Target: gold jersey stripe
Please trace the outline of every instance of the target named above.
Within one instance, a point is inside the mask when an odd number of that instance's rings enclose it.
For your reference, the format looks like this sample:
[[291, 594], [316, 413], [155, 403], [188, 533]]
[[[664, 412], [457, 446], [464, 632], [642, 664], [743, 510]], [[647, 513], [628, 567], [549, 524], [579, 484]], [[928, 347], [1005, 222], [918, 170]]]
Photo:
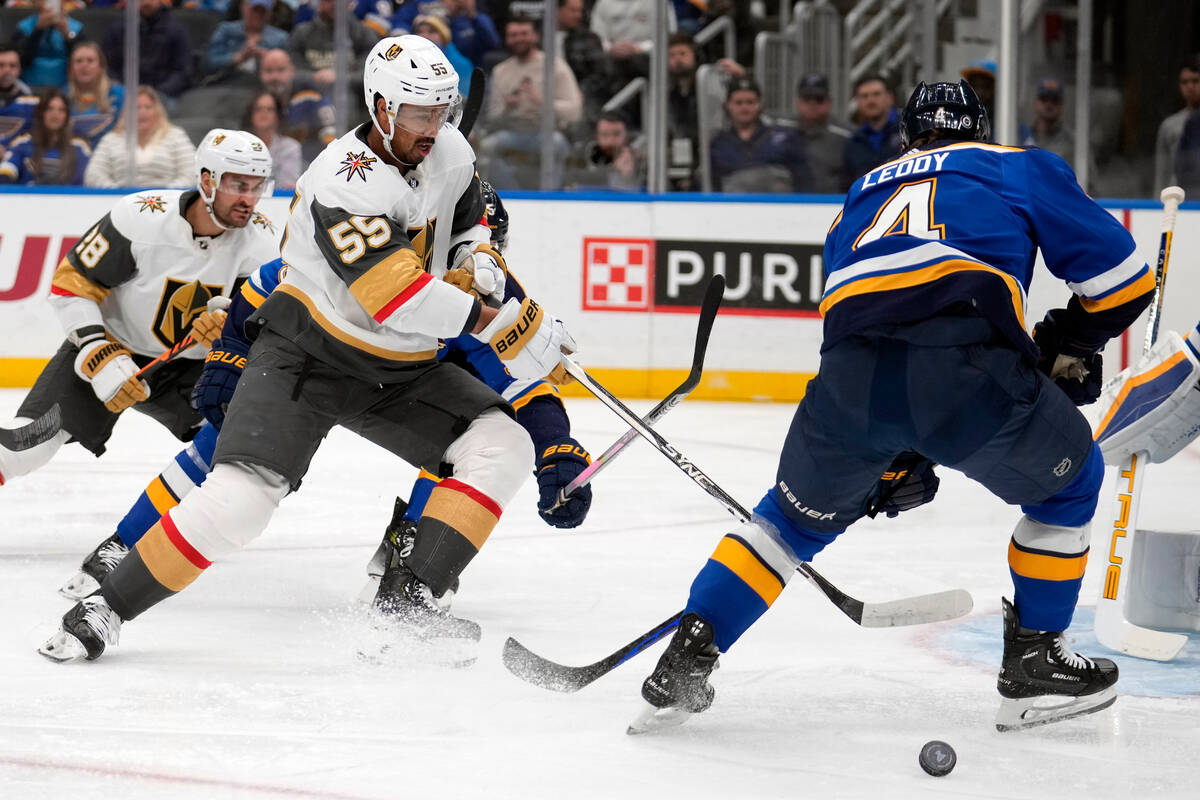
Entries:
[[1091, 313], [1102, 311], [1117, 307], [1154, 290], [1156, 285], [1154, 274], [1147, 268], [1138, 279], [1123, 289], [1099, 299], [1080, 298], [1080, 303], [1085, 310]]
[[725, 566], [759, 595], [769, 607], [774, 602], [782, 591], [783, 585], [775, 575], [741, 542], [726, 535], [721, 541], [712, 555], [711, 559]]
[[88, 280], [64, 257], [60, 262], [53, 276], [52, 287], [59, 290], [60, 294], [68, 294], [92, 300], [98, 304], [104, 301], [109, 295], [110, 291]]
[[316, 307], [314, 301], [298, 288], [290, 284], [281, 284], [275, 291], [292, 297], [305, 306], [314, 322], [331, 337], [346, 345], [383, 359], [406, 362], [433, 360], [436, 356], [435, 350], [409, 352], [386, 349], [352, 336], [334, 325]]
[[376, 319], [381, 310], [391, 305], [397, 297], [403, 295], [410, 286], [428, 275], [423, 269], [420, 256], [412, 249], [404, 248], [394, 252], [366, 271], [349, 285], [349, 291], [371, 316]]

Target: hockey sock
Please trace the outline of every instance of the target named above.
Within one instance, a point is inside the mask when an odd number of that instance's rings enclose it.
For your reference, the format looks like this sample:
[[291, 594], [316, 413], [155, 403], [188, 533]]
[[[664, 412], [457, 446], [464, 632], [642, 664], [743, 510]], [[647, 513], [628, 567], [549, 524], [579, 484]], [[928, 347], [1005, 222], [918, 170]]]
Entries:
[[419, 475], [412, 488], [408, 502], [408, 506], [403, 515], [404, 519], [414, 522], [418, 521], [422, 515], [432, 493], [439, 480], [436, 475], [421, 468]]
[[116, 533], [126, 546], [132, 548], [153, 525], [165, 514], [177, 506], [184, 496], [194, 488], [202, 483], [209, 473], [219, 429], [210, 424], [205, 424], [190, 443], [178, 453], [170, 464], [150, 482], [118, 525]]
[[133, 619], [144, 611], [187, 587], [211, 564], [182, 537], [169, 515], [165, 515], [146, 534], [103, 582], [100, 590], [108, 604], [125, 620]]
[[443, 594], [482, 547], [502, 513], [501, 507], [493, 500], [469, 485], [453, 478], [447, 478], [433, 488], [423, 514], [418, 523], [413, 551], [406, 561], [407, 565], [420, 580], [428, 585], [435, 597]]

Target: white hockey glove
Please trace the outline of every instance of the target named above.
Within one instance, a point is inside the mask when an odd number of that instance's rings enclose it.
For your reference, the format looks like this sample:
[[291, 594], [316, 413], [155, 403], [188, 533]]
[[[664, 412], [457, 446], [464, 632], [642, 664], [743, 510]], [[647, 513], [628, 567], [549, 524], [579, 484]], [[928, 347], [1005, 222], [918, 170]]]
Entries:
[[119, 413], [134, 404], [149, 398], [150, 390], [147, 384], [137, 377], [138, 367], [131, 357], [131, 353], [124, 345], [106, 338], [94, 338], [82, 344], [74, 363], [75, 372], [84, 380], [90, 383], [95, 394], [112, 413]]
[[515, 378], [530, 380], [542, 378], [560, 368], [560, 354], [575, 352], [576, 344], [562, 322], [544, 313], [541, 307], [529, 297], [520, 302], [514, 298], [506, 302], [487, 326], [473, 336], [489, 344]]
[[230, 297], [218, 296], [210, 299], [207, 303], [206, 310], [197, 314], [193, 321], [189, 332], [195, 342], [200, 345], [206, 350], [210, 349], [214, 340], [220, 337], [223, 326], [227, 316], [227, 310], [231, 304]]
[[456, 267], [448, 271], [444, 279], [462, 290], [474, 295], [490, 305], [497, 307], [503, 302], [506, 283], [506, 271], [502, 256], [489, 245], [471, 245], [469, 250], [467, 245], [458, 247]]
[[1166, 461], [1200, 435], [1200, 361], [1177, 333], [1168, 330], [1134, 367], [1126, 369], [1104, 388], [1099, 404], [1102, 410], [1096, 436], [1106, 463], [1121, 464], [1136, 452], [1147, 451], [1152, 464]]

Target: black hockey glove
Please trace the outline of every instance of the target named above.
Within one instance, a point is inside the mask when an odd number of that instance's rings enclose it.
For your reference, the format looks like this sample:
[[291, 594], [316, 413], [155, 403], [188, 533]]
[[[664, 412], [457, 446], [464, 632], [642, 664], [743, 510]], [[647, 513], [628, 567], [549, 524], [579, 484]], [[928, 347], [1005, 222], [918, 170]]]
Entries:
[[880, 479], [876, 494], [868, 509], [868, 516], [873, 518], [882, 510], [890, 519], [901, 513], [929, 502], [934, 498], [941, 482], [934, 470], [935, 463], [916, 452], [898, 455]]
[[1086, 405], [1095, 401], [1100, 395], [1103, 376], [1102, 354], [1072, 344], [1067, 326], [1068, 312], [1065, 308], [1048, 310], [1045, 319], [1034, 326], [1033, 338], [1041, 353], [1037, 368], [1052, 379], [1076, 406]]
[[591, 485], [584, 485], [573, 492], [562, 506], [554, 508], [560, 492], [591, 463], [590, 454], [574, 439], [567, 436], [555, 440], [545, 447], [538, 456], [535, 469], [540, 495], [538, 505], [539, 515], [550, 525], [561, 528], [575, 528], [583, 522], [589, 510], [592, 498]]
[[226, 411], [245, 366], [249, 348], [249, 344], [234, 337], [223, 337], [215, 340], [205, 360], [204, 367], [192, 390], [189, 404], [211, 423], [219, 428], [223, 423]]

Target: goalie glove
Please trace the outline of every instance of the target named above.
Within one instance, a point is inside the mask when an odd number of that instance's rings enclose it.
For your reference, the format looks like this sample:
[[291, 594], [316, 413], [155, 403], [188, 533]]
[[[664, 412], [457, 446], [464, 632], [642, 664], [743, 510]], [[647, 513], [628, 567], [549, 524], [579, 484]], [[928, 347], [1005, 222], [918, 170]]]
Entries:
[[940, 485], [940, 479], [934, 471], [934, 462], [917, 453], [909, 452], [896, 457], [880, 479], [877, 491], [868, 509], [868, 516], [874, 518], [881, 510], [891, 519], [902, 513], [932, 501]]
[[215, 339], [205, 360], [203, 369], [192, 390], [190, 397], [190, 406], [219, 429], [224, 420], [227, 409], [245, 367], [249, 348], [249, 344], [235, 337]]
[[137, 376], [139, 366], [133, 361], [131, 351], [122, 344], [102, 336], [83, 341], [74, 362], [74, 370], [85, 381], [91, 384], [94, 393], [110, 412], [117, 414], [136, 403], [148, 399], [150, 395], [149, 386]]
[[1072, 345], [1064, 325], [1068, 312], [1064, 309], [1051, 309], [1043, 320], [1035, 325], [1033, 338], [1041, 353], [1037, 368], [1053, 380], [1076, 406], [1086, 405], [1095, 401], [1100, 395], [1103, 371], [1102, 355], [1097, 351], [1092, 351]]
[[560, 528], [575, 528], [583, 522], [589, 510], [592, 498], [592, 490], [590, 485], [581, 486], [570, 495], [562, 506], [554, 508], [560, 492], [590, 464], [591, 458], [587, 451], [572, 437], [566, 436], [551, 442], [539, 455], [536, 464], [536, 473], [539, 491], [538, 512], [548, 525]]
[[491, 346], [513, 377], [519, 380], [543, 379], [561, 365], [560, 353], [573, 353], [577, 345], [562, 322], [546, 314], [536, 302], [529, 298], [519, 301], [513, 297], [505, 303], [486, 327], [473, 335]]
[[457, 250], [456, 266], [447, 272], [444, 279], [458, 288], [473, 295], [488, 304], [497, 307], [504, 301], [507, 275], [503, 257], [488, 245], [476, 245], [472, 243], [459, 246]]
[[197, 314], [193, 321], [189, 332], [195, 342], [207, 349], [211, 348], [214, 342], [220, 335], [227, 316], [227, 311], [231, 303], [230, 297], [218, 296], [210, 299], [207, 303], [206, 310]]

